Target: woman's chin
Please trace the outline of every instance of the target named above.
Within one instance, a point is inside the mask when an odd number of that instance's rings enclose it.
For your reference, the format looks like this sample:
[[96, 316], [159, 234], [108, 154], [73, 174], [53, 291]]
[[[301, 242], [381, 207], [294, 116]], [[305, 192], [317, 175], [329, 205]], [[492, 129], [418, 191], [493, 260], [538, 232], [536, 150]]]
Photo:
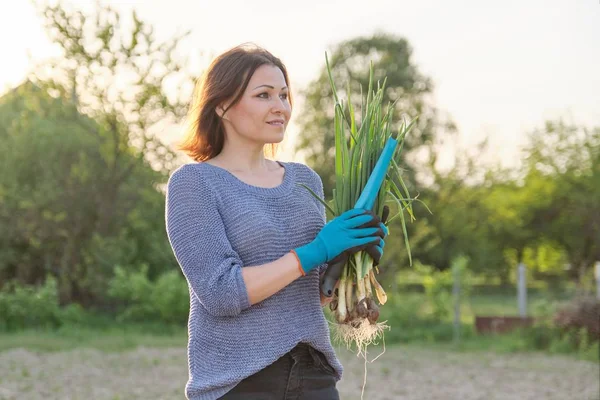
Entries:
[[266, 142], [266, 144], [270, 144], [281, 143], [284, 139], [285, 136], [284, 133], [281, 133], [281, 134], [268, 139]]

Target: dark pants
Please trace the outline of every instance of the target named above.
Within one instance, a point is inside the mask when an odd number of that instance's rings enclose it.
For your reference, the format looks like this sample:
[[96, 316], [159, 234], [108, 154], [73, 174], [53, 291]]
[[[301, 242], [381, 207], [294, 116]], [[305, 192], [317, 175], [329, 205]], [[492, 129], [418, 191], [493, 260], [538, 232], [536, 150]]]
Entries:
[[288, 353], [264, 369], [245, 379], [220, 399], [227, 400], [339, 400], [339, 395], [336, 386], [335, 373], [323, 354], [304, 343], [300, 343]]

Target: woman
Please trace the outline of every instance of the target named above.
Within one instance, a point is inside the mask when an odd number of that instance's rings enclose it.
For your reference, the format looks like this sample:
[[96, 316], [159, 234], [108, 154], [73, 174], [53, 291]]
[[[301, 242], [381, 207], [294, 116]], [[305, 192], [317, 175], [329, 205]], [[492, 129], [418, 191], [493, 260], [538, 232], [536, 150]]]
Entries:
[[198, 83], [190, 113], [191, 126], [180, 148], [196, 162], [181, 166], [170, 175], [167, 189], [166, 220], [169, 240], [189, 286], [190, 301], [188, 355], [189, 378], [185, 391], [187, 399], [339, 399], [335, 384], [341, 378], [342, 368], [331, 345], [328, 325], [321, 308], [326, 302], [320, 297], [319, 273], [324, 271], [327, 262], [342, 253], [376, 248], [376, 254], [382, 254], [387, 228], [371, 213], [364, 210], [351, 210], [325, 224], [325, 208], [301, 184], [305, 184], [323, 198], [322, 180], [314, 171], [301, 163], [272, 161], [265, 158], [265, 147], [282, 141], [292, 110], [288, 74], [281, 61], [265, 50], [254, 46], [238, 46], [217, 57]]

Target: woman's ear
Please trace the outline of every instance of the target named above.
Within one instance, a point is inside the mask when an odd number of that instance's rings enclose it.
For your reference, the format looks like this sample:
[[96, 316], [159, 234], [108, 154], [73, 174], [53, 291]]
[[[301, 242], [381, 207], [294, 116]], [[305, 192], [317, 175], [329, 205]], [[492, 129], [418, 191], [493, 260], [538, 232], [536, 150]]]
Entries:
[[223, 104], [219, 105], [215, 108], [215, 111], [219, 117], [225, 120], [227, 120], [228, 119], [224, 117], [225, 111], [225, 105]]

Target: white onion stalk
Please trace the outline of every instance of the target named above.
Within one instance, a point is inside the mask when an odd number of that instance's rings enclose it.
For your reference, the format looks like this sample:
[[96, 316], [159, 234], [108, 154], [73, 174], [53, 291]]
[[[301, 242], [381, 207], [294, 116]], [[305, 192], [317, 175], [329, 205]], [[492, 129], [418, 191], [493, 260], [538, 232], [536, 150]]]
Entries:
[[[389, 203], [397, 206], [397, 213], [387, 221], [387, 225], [396, 218], [400, 219], [410, 265], [412, 261], [405, 222], [405, 211], [413, 221], [412, 202], [417, 199], [411, 197], [402, 179], [399, 161], [405, 138], [416, 122], [416, 118], [409, 123], [403, 121], [397, 133], [391, 131], [391, 120], [395, 103], [388, 104], [386, 111], [382, 105], [385, 86], [385, 81], [375, 89], [374, 84], [372, 63], [370, 68], [369, 85], [366, 98], [362, 98], [360, 115], [356, 115], [352, 104], [349, 82], [347, 92], [348, 100], [345, 105], [339, 100], [326, 53], [326, 63], [335, 102], [334, 116], [335, 138], [335, 166], [336, 180], [330, 207], [327, 201], [321, 201], [334, 217], [362, 204], [368, 204], [368, 208], [381, 218], [384, 206]], [[387, 301], [387, 296], [381, 285], [377, 282], [373, 268], [374, 261], [365, 250], [355, 254], [346, 262], [331, 307], [336, 319], [336, 336], [349, 346], [356, 345], [359, 354], [366, 354], [366, 347], [382, 336], [385, 329], [390, 328], [383, 322], [377, 322], [379, 315], [379, 309], [373, 297], [373, 289], [381, 306]], [[377, 192], [373, 190], [364, 190], [368, 180], [374, 171], [384, 182], [379, 186], [373, 186]], [[392, 161], [384, 166], [387, 170], [374, 168], [384, 151]], [[371, 200], [361, 204], [362, 195], [368, 193], [373, 194]], [[390, 149], [386, 145], [389, 141], [398, 145]], [[315, 193], [310, 191], [317, 199], [321, 200]]]

